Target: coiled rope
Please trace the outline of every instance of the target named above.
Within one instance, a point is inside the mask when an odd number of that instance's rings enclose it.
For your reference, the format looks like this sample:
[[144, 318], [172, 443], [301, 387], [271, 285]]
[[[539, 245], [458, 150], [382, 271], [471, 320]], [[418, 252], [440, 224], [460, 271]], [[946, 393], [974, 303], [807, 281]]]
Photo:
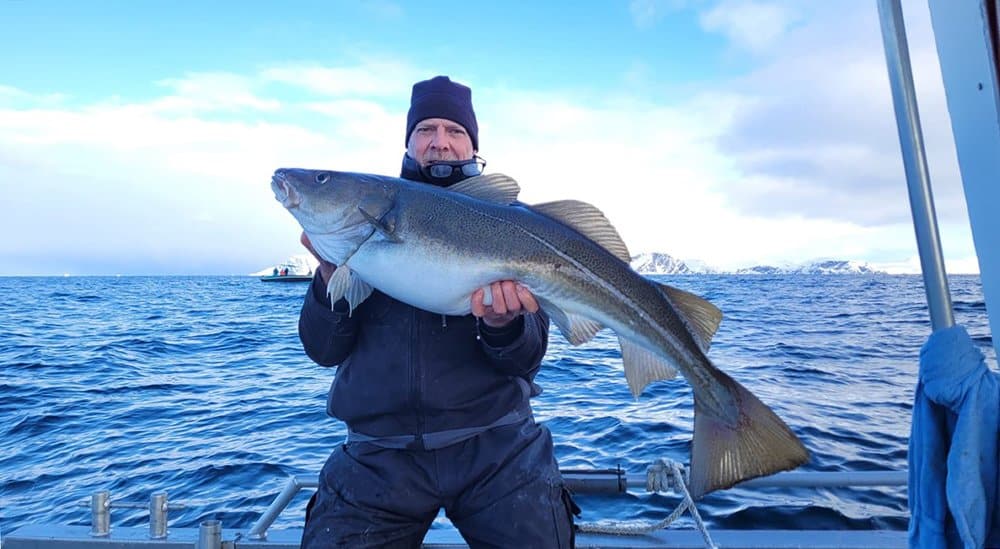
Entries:
[[594, 522], [577, 524], [577, 529], [581, 532], [601, 534], [626, 535], [644, 535], [667, 527], [688, 510], [693, 518], [697, 529], [702, 535], [706, 548], [717, 549], [687, 489], [685, 466], [661, 457], [647, 468], [647, 491], [661, 493], [670, 492], [672, 488], [682, 497], [682, 501], [674, 511], [664, 520], [654, 523], [643, 521], [626, 521], [604, 520]]

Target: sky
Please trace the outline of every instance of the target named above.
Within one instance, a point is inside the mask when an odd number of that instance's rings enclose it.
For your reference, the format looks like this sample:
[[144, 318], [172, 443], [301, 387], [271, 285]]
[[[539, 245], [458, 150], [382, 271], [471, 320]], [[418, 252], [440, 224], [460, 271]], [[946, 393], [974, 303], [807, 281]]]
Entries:
[[[0, 275], [248, 274], [303, 253], [296, 220], [276, 202], [269, 185], [271, 173], [284, 166], [399, 175], [407, 110], [412, 83], [441, 74], [471, 86], [487, 172], [506, 173], [519, 182], [524, 203], [576, 198], [597, 205], [617, 228], [632, 253], [658, 252], [724, 269], [764, 264], [779, 265], [834, 258], [864, 261], [890, 272], [920, 272], [876, 4], [869, 0], [828, 2], [748, 0], [598, 0], [569, 4], [560, 2], [328, 1], [257, 2], [0, 0]], [[948, 273], [978, 273], [927, 5], [922, 2], [902, 2], [943, 250]]]

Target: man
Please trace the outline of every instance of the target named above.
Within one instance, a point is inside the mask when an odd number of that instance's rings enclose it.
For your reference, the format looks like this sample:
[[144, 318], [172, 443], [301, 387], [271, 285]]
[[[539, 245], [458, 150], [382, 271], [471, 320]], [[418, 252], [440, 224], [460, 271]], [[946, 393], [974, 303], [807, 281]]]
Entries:
[[[348, 424], [349, 440], [335, 449], [320, 473], [319, 489], [308, 507], [302, 547], [418, 547], [441, 507], [471, 547], [572, 547], [572, 504], [559, 473], [549, 431], [533, 422], [529, 399], [541, 391], [533, 382], [547, 348], [549, 320], [529, 291], [510, 280], [491, 284], [492, 305], [484, 305], [483, 289], [470, 296], [471, 316], [447, 317], [412, 307], [376, 291], [350, 314], [344, 299], [331, 305], [325, 287], [336, 266], [322, 260], [299, 316], [299, 332], [306, 354], [318, 364], [339, 367], [329, 393], [327, 412]], [[401, 177], [444, 187], [478, 174], [478, 128], [469, 88], [441, 76], [413, 85]], [[304, 232], [301, 242], [316, 255]], [[414, 273], [413, 284], [420, 284], [419, 273]]]

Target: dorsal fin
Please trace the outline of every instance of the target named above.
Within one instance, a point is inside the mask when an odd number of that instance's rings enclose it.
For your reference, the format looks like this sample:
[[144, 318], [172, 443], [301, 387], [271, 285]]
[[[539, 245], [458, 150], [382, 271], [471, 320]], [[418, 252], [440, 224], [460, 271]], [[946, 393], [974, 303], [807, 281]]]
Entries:
[[531, 208], [547, 216], [557, 220], [576, 230], [606, 249], [624, 262], [629, 263], [631, 258], [626, 245], [621, 238], [617, 231], [598, 208], [588, 203], [575, 200], [564, 200], [533, 205]]
[[500, 204], [508, 205], [516, 201], [520, 190], [519, 186], [515, 180], [508, 176], [501, 174], [486, 174], [466, 179], [447, 187], [448, 190], [461, 193], [477, 199]]
[[658, 284], [659, 288], [665, 292], [673, 305], [687, 322], [699, 346], [704, 353], [708, 352], [711, 341], [715, 334], [722, 319], [723, 315], [720, 309], [710, 302], [692, 293], [664, 284]]

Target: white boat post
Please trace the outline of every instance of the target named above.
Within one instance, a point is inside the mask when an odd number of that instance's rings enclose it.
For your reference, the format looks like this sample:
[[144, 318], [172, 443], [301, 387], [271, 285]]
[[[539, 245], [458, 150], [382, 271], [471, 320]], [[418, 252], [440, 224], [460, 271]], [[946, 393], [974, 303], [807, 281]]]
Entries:
[[900, 0], [879, 0], [878, 7], [902, 155], [909, 193], [909, 199], [931, 321], [932, 331], [954, 326], [954, 318], [937, 223], [918, 109]]
[[952, 130], [981, 277], [983, 294], [985, 299], [995, 352], [1000, 350], [1000, 297], [1000, 217], [996, 214], [1000, 203], [1000, 74], [1000, 15], [1000, 4], [995, 0], [929, 0], [930, 13], [951, 122]]

